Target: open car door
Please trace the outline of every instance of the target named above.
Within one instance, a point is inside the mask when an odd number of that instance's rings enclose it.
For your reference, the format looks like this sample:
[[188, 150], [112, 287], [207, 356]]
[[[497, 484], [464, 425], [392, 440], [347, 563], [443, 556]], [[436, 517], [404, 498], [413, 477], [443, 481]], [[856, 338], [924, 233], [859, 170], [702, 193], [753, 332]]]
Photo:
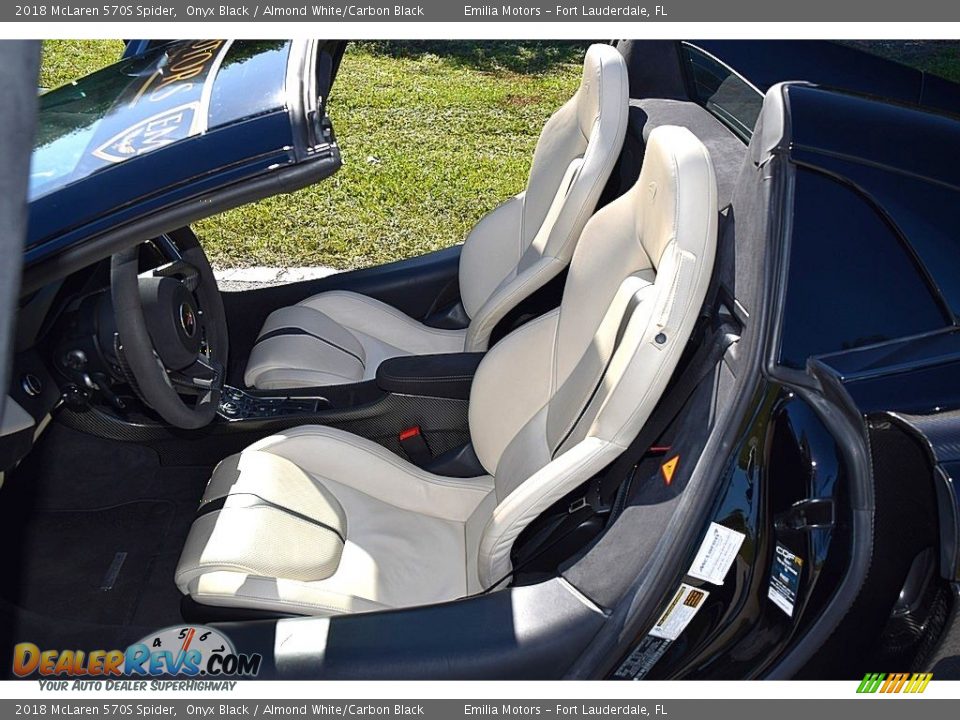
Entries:
[[193, 40], [162, 43], [41, 96], [29, 191], [29, 229], [25, 247], [24, 289], [28, 291], [142, 240], [183, 227], [201, 218], [276, 194], [296, 190], [326, 178], [340, 168], [340, 153], [325, 108], [344, 42], [305, 40]]

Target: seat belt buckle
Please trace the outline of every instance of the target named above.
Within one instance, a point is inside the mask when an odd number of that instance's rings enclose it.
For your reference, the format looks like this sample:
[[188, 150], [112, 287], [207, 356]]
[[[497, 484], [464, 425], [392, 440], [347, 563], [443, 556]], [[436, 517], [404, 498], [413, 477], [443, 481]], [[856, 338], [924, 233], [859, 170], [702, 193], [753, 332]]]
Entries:
[[589, 505], [589, 504], [585, 496], [575, 499], [570, 505], [568, 509], [568, 514], [573, 514], [578, 511]]
[[411, 462], [419, 467], [424, 467], [431, 461], [433, 456], [418, 424], [401, 430], [398, 436], [399, 444]]
[[573, 514], [589, 506], [596, 514], [603, 514], [609, 511], [610, 507], [603, 501], [600, 482], [596, 482], [591, 485], [583, 496], [578, 498], [572, 502], [568, 508], [568, 514]]

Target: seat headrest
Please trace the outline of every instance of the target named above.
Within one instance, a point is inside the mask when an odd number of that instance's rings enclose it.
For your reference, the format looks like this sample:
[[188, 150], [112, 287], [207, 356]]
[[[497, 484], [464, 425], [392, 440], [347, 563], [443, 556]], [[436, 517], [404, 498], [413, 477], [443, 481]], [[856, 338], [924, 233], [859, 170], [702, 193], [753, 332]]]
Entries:
[[[647, 143], [641, 172], [635, 188], [636, 228], [638, 237], [654, 268], [658, 267], [665, 248], [676, 238], [681, 244], [694, 238], [698, 241], [703, 241], [702, 235], [707, 229], [703, 210], [715, 189], [713, 167], [708, 151], [692, 132], [680, 126], [662, 126], [652, 130]], [[694, 251], [699, 248], [683, 248]]]
[[[581, 131], [586, 138], [590, 137], [595, 122], [600, 115], [604, 99], [604, 88], [612, 88], [607, 91], [608, 101], [617, 101], [622, 93], [616, 92], [620, 87], [627, 88], [627, 70], [624, 58], [616, 48], [603, 44], [593, 44], [588, 49], [584, 59], [581, 83], [578, 92], [578, 118]], [[610, 116], [614, 114], [611, 108]]]

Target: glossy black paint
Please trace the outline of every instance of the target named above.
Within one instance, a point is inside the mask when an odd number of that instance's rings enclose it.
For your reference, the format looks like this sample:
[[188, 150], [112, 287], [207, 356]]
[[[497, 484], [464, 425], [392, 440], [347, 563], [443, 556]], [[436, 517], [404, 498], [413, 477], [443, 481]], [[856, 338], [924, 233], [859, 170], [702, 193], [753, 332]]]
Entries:
[[866, 414], [889, 410], [917, 414], [927, 414], [960, 408], [960, 329], [955, 328], [940, 333], [905, 339], [852, 351], [824, 356], [817, 360], [838, 377], [858, 407]]
[[865, 98], [794, 84], [784, 89], [791, 123], [789, 158], [797, 167], [789, 273], [780, 348], [780, 361], [791, 367], [802, 368], [808, 357], [949, 329], [957, 326], [960, 302], [960, 241], [954, 228], [960, 227], [960, 168], [947, 148], [960, 148], [960, 120]]
[[890, 368], [884, 373], [845, 382], [844, 386], [855, 402], [864, 412], [892, 410], [920, 414], [934, 413], [960, 407], [960, 362], [930, 358], [930, 362], [903, 372]]
[[[939, 77], [849, 46], [830, 41], [750, 40], [698, 40], [674, 41], [624, 40], [617, 45], [627, 60], [630, 76], [631, 98], [650, 97], [702, 101], [699, 72], [718, 75], [707, 67], [710, 58], [728, 69], [730, 73], [755, 89], [757, 96], [755, 107], [745, 95], [735, 100], [747, 110], [742, 120], [754, 117], [759, 110], [759, 98], [776, 83], [801, 81], [828, 88], [872, 96], [903, 104], [960, 116], [960, 85]], [[691, 64], [690, 53], [704, 57]], [[743, 124], [737, 121], [733, 129], [739, 132]], [[724, 92], [733, 88], [727, 83]]]
[[793, 132], [791, 157], [796, 163], [817, 168], [850, 184], [883, 215], [913, 251], [956, 320], [960, 310], [960, 275], [955, 270], [960, 264], [960, 241], [955, 230], [960, 224], [960, 163], [956, 163], [956, 148], [960, 147], [960, 119], [853, 95], [829, 92], [823, 89], [796, 85], [787, 89]]
[[827, 87], [866, 94], [953, 113], [960, 113], [960, 87], [939, 77], [836, 42], [815, 40], [699, 40], [692, 43], [721, 59], [748, 79], [764, 93], [776, 83], [787, 81], [805, 81]]
[[909, 248], [903, 245], [892, 228], [869, 202], [847, 184], [828, 175], [799, 167], [795, 175], [795, 191], [786, 298], [784, 302], [780, 362], [786, 366], [802, 369], [810, 356], [818, 355], [938, 330], [948, 325], [950, 321], [925, 281], [924, 275], [914, 264]]
[[[846, 561], [843, 516], [845, 505], [843, 490], [845, 465], [837, 442], [809, 404], [778, 384], [769, 384], [756, 396], [753, 416], [729, 456], [723, 479], [724, 493], [717, 501], [710, 520], [745, 534], [746, 539], [722, 587], [686, 576], [677, 579], [711, 593], [702, 609], [649, 675], [652, 680], [694, 676], [701, 679], [740, 679], [760, 676], [771, 659], [781, 652], [825, 600], [819, 589], [822, 579], [840, 573]], [[795, 612], [790, 617], [767, 598], [771, 566], [778, 543], [804, 560]], [[809, 529], [792, 529], [788, 521], [795, 503], [813, 498], [833, 502], [839, 524]], [[836, 533], [841, 533], [840, 542], [834, 543]]]

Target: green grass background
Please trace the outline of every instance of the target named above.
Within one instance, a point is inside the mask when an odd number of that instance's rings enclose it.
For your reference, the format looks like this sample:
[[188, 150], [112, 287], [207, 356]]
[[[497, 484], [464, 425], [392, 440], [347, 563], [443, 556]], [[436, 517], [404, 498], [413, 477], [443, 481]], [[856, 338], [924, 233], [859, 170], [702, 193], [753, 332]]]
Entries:
[[[331, 178], [315, 186], [224, 213], [195, 225], [211, 261], [219, 267], [328, 265], [345, 270], [408, 257], [459, 243], [481, 215], [524, 187], [532, 152], [543, 123], [576, 89], [585, 42], [450, 42], [353, 42], [346, 52], [328, 107], [344, 157], [344, 167]], [[111, 63], [123, 50], [120, 41], [74, 40], [45, 42], [40, 85], [53, 88]], [[870, 41], [858, 46], [960, 81], [960, 43]]]
[[[576, 90], [585, 43], [454, 43], [372, 42], [350, 44], [328, 105], [345, 164], [331, 179], [292, 194], [278, 196], [207, 219], [195, 226], [213, 263], [219, 267], [325, 265], [343, 269], [374, 265], [458, 244], [481, 215], [524, 187], [533, 149], [544, 121]], [[40, 85], [51, 88], [99, 68], [120, 55], [122, 44], [114, 41], [52, 41], [45, 44]]]

